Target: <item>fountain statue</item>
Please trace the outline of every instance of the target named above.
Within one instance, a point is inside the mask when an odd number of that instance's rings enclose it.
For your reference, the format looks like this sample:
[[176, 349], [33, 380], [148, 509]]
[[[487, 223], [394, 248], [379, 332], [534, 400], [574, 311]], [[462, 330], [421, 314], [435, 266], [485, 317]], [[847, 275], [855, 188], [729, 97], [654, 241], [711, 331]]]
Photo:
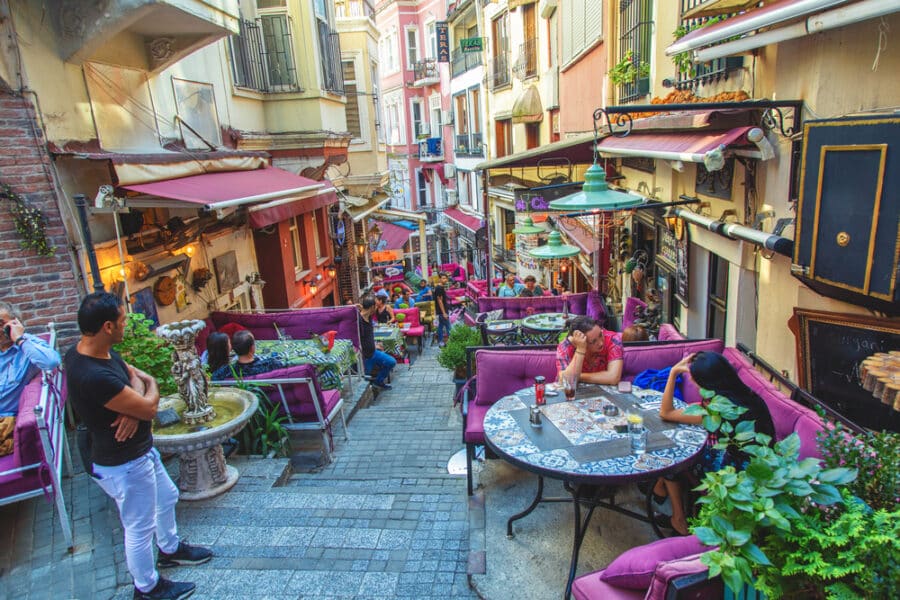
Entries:
[[161, 452], [179, 454], [180, 475], [178, 482], [181, 498], [185, 500], [197, 500], [209, 498], [225, 492], [235, 484], [239, 476], [238, 470], [227, 464], [221, 444], [245, 427], [248, 421], [257, 410], [258, 402], [256, 395], [249, 391], [235, 388], [210, 387], [207, 376], [201, 364], [195, 348], [196, 335], [206, 326], [202, 320], [187, 320], [159, 326], [156, 331], [157, 335], [174, 345], [172, 373], [179, 388], [178, 394], [161, 399], [159, 410], [174, 409], [180, 417], [180, 424], [154, 430], [154, 443]]

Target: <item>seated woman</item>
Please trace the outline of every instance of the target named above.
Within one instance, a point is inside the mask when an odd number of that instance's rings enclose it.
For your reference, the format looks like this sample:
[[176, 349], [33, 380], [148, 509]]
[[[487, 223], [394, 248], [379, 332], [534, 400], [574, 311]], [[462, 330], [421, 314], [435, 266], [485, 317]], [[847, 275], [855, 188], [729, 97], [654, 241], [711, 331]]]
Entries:
[[283, 368], [287, 365], [273, 356], [262, 358], [255, 355], [255, 339], [250, 331], [244, 330], [235, 333], [232, 340], [232, 346], [237, 356], [237, 361], [232, 364], [225, 364], [212, 373], [211, 380], [217, 380], [230, 379], [236, 377], [248, 377]]
[[621, 378], [623, 367], [623, 349], [620, 337], [616, 332], [604, 330], [595, 319], [585, 316], [578, 316], [568, 322], [568, 333], [566, 339], [558, 345], [556, 359], [560, 374], [577, 373], [580, 382], [600, 384], [616, 385]]
[[380, 324], [389, 323], [393, 323], [395, 320], [393, 310], [388, 302], [386, 302], [385, 298], [381, 296], [375, 296], [375, 311], [373, 316], [373, 320]]
[[[689, 372], [695, 383], [700, 387], [727, 398], [737, 405], [748, 410], [730, 423], [734, 426], [743, 421], [754, 421], [756, 432], [766, 434], [774, 441], [775, 433], [773, 421], [765, 402], [742, 381], [732, 366], [723, 355], [712, 352], [701, 352], [684, 358], [671, 369], [660, 407], [660, 415], [663, 420], [696, 425], [702, 424], [702, 416], [684, 414], [684, 409], [675, 409], [673, 401], [677, 376]], [[698, 466], [701, 478], [703, 473], [714, 471], [730, 465], [740, 470], [744, 467], [749, 457], [734, 447], [720, 452], [712, 447], [715, 443], [715, 434], [711, 434], [705, 453]], [[654, 488], [654, 493], [659, 496], [669, 495], [672, 506], [672, 526], [680, 535], [687, 535], [688, 531], [681, 493], [682, 485], [678, 480], [660, 479]]]
[[208, 336], [207, 340], [206, 361], [209, 368], [209, 372], [213, 373], [224, 366], [230, 363], [232, 349], [230, 340], [227, 334], [220, 332], [214, 332]]

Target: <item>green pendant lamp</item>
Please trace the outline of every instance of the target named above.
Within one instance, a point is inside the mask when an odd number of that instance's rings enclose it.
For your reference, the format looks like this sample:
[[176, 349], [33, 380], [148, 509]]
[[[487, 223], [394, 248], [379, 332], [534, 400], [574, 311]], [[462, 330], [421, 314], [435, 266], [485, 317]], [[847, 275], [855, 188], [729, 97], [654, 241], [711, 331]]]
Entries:
[[638, 196], [627, 193], [609, 189], [606, 180], [605, 169], [595, 162], [585, 173], [583, 186], [582, 190], [550, 202], [549, 207], [553, 210], [571, 212], [599, 212], [633, 208], [643, 203], [644, 199]]
[[528, 250], [528, 254], [532, 257], [541, 260], [550, 260], [566, 258], [578, 255], [582, 252], [578, 247], [562, 243], [562, 237], [558, 231], [553, 231], [549, 233], [547, 244]]
[[529, 216], [524, 219], [522, 224], [513, 229], [512, 233], [519, 235], [533, 235], [543, 233], [547, 231], [534, 225], [532, 218]]

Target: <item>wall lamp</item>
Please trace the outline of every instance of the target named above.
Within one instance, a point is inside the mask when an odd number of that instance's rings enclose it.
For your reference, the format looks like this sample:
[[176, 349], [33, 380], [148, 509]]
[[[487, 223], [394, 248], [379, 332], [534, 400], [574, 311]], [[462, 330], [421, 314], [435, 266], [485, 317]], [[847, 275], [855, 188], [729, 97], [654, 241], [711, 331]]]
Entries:
[[309, 293], [313, 295], [317, 294], [318, 290], [318, 283], [316, 279], [314, 279], [304, 281], [308, 286]]
[[359, 257], [363, 257], [365, 255], [366, 247], [366, 243], [364, 239], [356, 241], [356, 249]]
[[337, 272], [335, 264], [331, 264], [326, 267], [326, 273], [328, 277], [333, 279], [336, 275]]

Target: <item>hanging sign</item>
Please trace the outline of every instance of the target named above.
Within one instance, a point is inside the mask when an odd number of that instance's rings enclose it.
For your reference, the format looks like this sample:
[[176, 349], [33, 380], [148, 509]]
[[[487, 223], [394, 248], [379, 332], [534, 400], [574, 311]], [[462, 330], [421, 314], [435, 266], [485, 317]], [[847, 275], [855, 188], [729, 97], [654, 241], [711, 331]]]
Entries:
[[450, 63], [450, 40], [448, 23], [445, 21], [440, 21], [435, 23], [437, 42], [437, 62]]
[[384, 250], [372, 252], [370, 256], [372, 263], [393, 262], [403, 260], [403, 251], [400, 249], [395, 249], [393, 250]]
[[685, 230], [683, 239], [677, 240], [675, 245], [676, 259], [675, 297], [685, 307], [689, 307], [689, 295], [688, 250], [689, 242], [687, 232]]
[[460, 39], [460, 48], [463, 53], [468, 53], [481, 52], [483, 49], [483, 37], [475, 37], [473, 38], [466, 38]]

